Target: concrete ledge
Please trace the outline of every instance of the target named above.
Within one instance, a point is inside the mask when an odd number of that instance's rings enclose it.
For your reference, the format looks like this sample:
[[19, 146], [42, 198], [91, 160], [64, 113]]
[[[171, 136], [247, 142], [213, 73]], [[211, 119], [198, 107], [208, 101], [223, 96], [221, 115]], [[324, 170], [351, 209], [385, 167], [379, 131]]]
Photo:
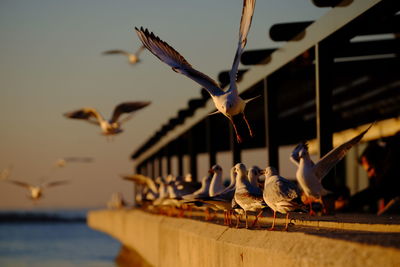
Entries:
[[400, 233], [351, 231], [300, 226], [296, 225], [288, 232], [272, 232], [264, 230], [251, 230], [230, 228], [221, 225], [188, 219], [167, 217], [151, 214], [138, 210], [105, 210], [101, 211], [93, 211], [88, 214], [88, 225], [92, 228], [109, 234], [117, 239], [127, 247], [138, 252], [149, 264], [156, 266], [309, 266], [400, 266]]

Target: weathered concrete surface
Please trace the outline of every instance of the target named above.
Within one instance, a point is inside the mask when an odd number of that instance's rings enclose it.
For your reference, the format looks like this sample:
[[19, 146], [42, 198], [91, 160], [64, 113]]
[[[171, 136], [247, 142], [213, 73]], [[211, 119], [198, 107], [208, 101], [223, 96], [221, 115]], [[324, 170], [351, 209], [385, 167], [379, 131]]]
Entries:
[[203, 222], [191, 219], [175, 218], [150, 214], [139, 210], [123, 210], [113, 211], [91, 211], [88, 216], [88, 223], [90, 227], [108, 233], [120, 241], [127, 247], [136, 251], [152, 265], [159, 266], [298, 266], [400, 266], [400, 233], [355, 231], [299, 226], [292, 227], [289, 232], [237, 229], [216, 224]]

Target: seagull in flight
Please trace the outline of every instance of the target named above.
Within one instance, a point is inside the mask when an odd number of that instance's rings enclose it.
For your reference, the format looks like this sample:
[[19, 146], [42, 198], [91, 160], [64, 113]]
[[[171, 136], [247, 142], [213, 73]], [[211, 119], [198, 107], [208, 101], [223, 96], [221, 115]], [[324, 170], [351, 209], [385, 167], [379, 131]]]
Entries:
[[314, 215], [315, 213], [312, 209], [312, 201], [315, 199], [323, 205], [322, 201], [322, 197], [328, 194], [330, 192], [324, 188], [322, 184], [322, 180], [329, 172], [346, 154], [352, 147], [358, 143], [372, 126], [372, 123], [368, 128], [353, 138], [339, 146], [333, 149], [323, 157], [315, 164], [310, 157], [307, 143], [303, 142], [296, 146], [292, 153], [290, 160], [297, 166], [296, 177], [307, 199], [305, 202], [310, 203], [310, 215]]
[[127, 57], [130, 64], [133, 65], [134, 65], [140, 62], [141, 61], [139, 57], [139, 56], [145, 48], [146, 47], [142, 45], [135, 53], [131, 53], [123, 50], [115, 49], [117, 50], [111, 50], [105, 51], [101, 54], [106, 55], [123, 55]]
[[16, 185], [19, 186], [23, 187], [29, 190], [29, 198], [35, 202], [40, 199], [43, 195], [43, 190], [46, 188], [62, 185], [63, 185], [69, 182], [66, 180], [57, 181], [51, 182], [46, 182], [39, 185], [32, 185], [28, 183], [21, 181], [7, 179], [6, 181]]
[[75, 111], [69, 112], [64, 114], [65, 117], [75, 119], [82, 119], [87, 121], [93, 124], [101, 126], [102, 134], [106, 136], [110, 136], [118, 134], [122, 132], [121, 124], [132, 117], [128, 116], [123, 120], [119, 120], [122, 114], [127, 113], [131, 113], [147, 106], [152, 102], [125, 102], [116, 106], [110, 120], [105, 120], [101, 114], [95, 109], [90, 107], [86, 107]]
[[244, 111], [246, 103], [256, 98], [244, 100], [239, 96], [236, 82], [239, 63], [240, 59], [247, 41], [247, 37], [251, 24], [256, 0], [244, 0], [240, 26], [238, 47], [237, 48], [232, 67], [229, 73], [230, 81], [229, 89], [225, 91], [218, 85], [218, 83], [203, 73], [195, 69], [188, 63], [184, 57], [168, 44], [152, 33], [142, 27], [139, 29], [135, 27], [137, 33], [144, 46], [159, 59], [171, 67], [175, 72], [180, 73], [195, 81], [207, 90], [213, 100], [217, 111], [214, 113], [221, 113], [227, 117], [231, 122], [235, 131], [238, 143], [242, 143], [243, 139], [239, 134], [233, 117], [240, 114], [245, 121], [251, 137], [254, 135], [249, 123], [246, 118]]

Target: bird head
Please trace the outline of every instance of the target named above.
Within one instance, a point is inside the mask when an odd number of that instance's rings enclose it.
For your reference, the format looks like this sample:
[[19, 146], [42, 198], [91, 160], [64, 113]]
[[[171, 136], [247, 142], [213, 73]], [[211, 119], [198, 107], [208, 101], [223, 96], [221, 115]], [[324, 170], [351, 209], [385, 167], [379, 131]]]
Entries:
[[273, 167], [270, 166], [266, 168], [263, 172], [263, 173], [265, 176], [266, 177], [275, 176], [273, 175], [278, 175], [278, 171]]

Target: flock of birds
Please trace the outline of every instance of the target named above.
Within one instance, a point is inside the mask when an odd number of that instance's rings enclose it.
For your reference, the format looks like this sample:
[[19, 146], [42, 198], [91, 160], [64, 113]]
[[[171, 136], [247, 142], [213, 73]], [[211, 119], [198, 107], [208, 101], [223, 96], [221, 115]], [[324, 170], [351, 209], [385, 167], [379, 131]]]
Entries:
[[[223, 187], [222, 169], [219, 165], [215, 165], [209, 170], [209, 174], [203, 178], [200, 184], [192, 180], [190, 175], [183, 177], [169, 175], [165, 178], [159, 177], [155, 179], [139, 174], [123, 176], [124, 179], [135, 182], [141, 190], [135, 200], [151, 210], [157, 210], [161, 212], [173, 209], [178, 209], [182, 217], [185, 210], [190, 210], [194, 207], [206, 210], [206, 219], [210, 219], [209, 210], [224, 211], [224, 224], [230, 226], [232, 222], [232, 215], [236, 216], [236, 227], [239, 226], [240, 216], [244, 214], [246, 221], [246, 228], [248, 228], [248, 212], [255, 212], [255, 219], [251, 226], [259, 225], [258, 219], [264, 210], [270, 208], [273, 212], [273, 222], [270, 230], [275, 230], [276, 213], [286, 214], [286, 221], [284, 230], [288, 229], [290, 212], [299, 211], [309, 211], [311, 215], [315, 213], [312, 208], [312, 202], [320, 202], [323, 208], [322, 197], [330, 193], [322, 186], [322, 180], [327, 174], [366, 133], [372, 125], [358, 135], [332, 150], [317, 162], [313, 162], [310, 157], [307, 144], [303, 142], [295, 147], [291, 155], [291, 160], [297, 167], [296, 175], [297, 183], [280, 176], [274, 167], [269, 166], [264, 169], [254, 166], [248, 169], [243, 163], [238, 163], [230, 169], [230, 183], [227, 187]], [[260, 179], [264, 175], [264, 180]]]
[[53, 172], [57, 170], [66, 166], [67, 164], [72, 163], [80, 162], [85, 163], [89, 163], [93, 161], [93, 158], [87, 157], [65, 157], [56, 161], [54, 165], [50, 170], [48, 174], [43, 177], [41, 182], [37, 184], [33, 184], [23, 181], [12, 179], [9, 178], [12, 172], [12, 165], [4, 169], [0, 172], [0, 181], [4, 181], [26, 189], [28, 192], [28, 198], [33, 201], [34, 204], [43, 197], [43, 191], [48, 188], [67, 184], [70, 182], [67, 180], [49, 181], [47, 177], [53, 174]]
[[[166, 207], [176, 207], [184, 211], [186, 207], [200, 206], [209, 209], [225, 211], [225, 224], [232, 225], [232, 215], [236, 215], [238, 227], [241, 213], [246, 216], [246, 228], [248, 228], [248, 212], [257, 212], [253, 225], [259, 224], [258, 219], [264, 209], [268, 207], [274, 211], [274, 220], [270, 229], [274, 230], [276, 213], [286, 214], [286, 224], [284, 229], [288, 229], [289, 212], [304, 210], [309, 203], [309, 212], [313, 214], [312, 203], [317, 200], [322, 203], [321, 198], [330, 192], [323, 188], [321, 181], [326, 174], [343, 158], [349, 149], [360, 141], [370, 127], [349, 141], [334, 149], [316, 163], [311, 160], [306, 142], [301, 143], [292, 151], [291, 160], [297, 167], [296, 177], [298, 182], [297, 184], [279, 175], [273, 167], [260, 168], [255, 166], [248, 170], [244, 164], [239, 163], [232, 167], [230, 174], [230, 183], [227, 187], [223, 187], [222, 168], [218, 165], [213, 166], [208, 176], [204, 177], [200, 186], [197, 182], [191, 181], [190, 176], [183, 178], [170, 175], [164, 179], [160, 177], [154, 180], [139, 174], [124, 177], [139, 184], [142, 189], [139, 195], [142, 201], [150, 202], [149, 207], [161, 208]], [[244, 112], [246, 104], [255, 98], [244, 100], [239, 95], [236, 81], [240, 59], [246, 45], [255, 7], [255, 0], [244, 0], [240, 24], [238, 45], [229, 75], [230, 79], [229, 88], [225, 90], [215, 81], [203, 73], [192, 67], [190, 63], [172, 47], [153, 33], [142, 27], [134, 29], [143, 45], [134, 54], [121, 50], [104, 51], [103, 55], [123, 55], [127, 57], [131, 65], [140, 62], [139, 56], [146, 49], [177, 72], [186, 76], [199, 84], [208, 91], [216, 107], [216, 113], [221, 113], [229, 119], [235, 131], [237, 142], [244, 142], [237, 128], [237, 119], [242, 120], [246, 123], [250, 137], [254, 134]], [[116, 106], [110, 119], [106, 120], [95, 108], [86, 107], [63, 114], [68, 118], [84, 120], [100, 127], [103, 135], [109, 137], [122, 132], [121, 125], [130, 118], [134, 112], [147, 106], [152, 102], [143, 101], [121, 103]], [[39, 199], [42, 195], [43, 188], [51, 187], [66, 184], [66, 181], [47, 182], [36, 186], [20, 181], [4, 179], [9, 182], [29, 189], [31, 198], [35, 200]], [[260, 182], [261, 175], [265, 178], [262, 186]], [[66, 163], [60, 160], [60, 166]], [[122, 119], [123, 114], [129, 115]]]

